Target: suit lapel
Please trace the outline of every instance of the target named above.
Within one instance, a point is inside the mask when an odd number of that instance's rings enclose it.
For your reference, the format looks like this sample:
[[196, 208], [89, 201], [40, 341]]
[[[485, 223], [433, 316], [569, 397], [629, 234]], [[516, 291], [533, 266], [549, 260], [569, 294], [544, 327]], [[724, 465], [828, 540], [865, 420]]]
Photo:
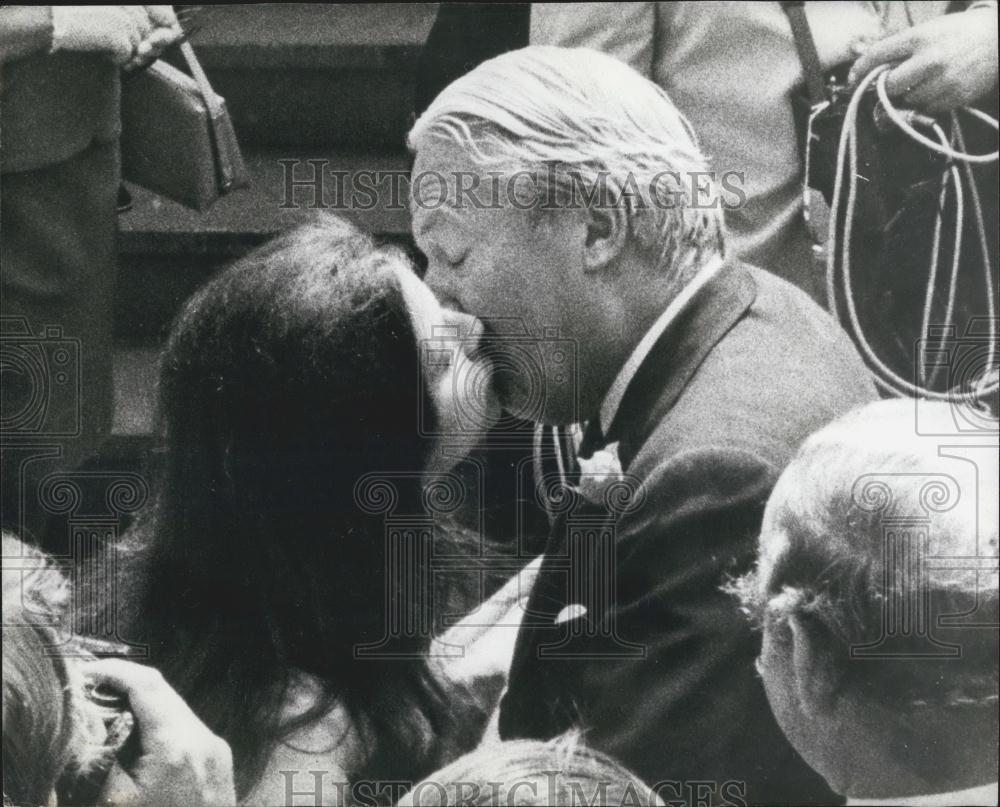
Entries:
[[[756, 284], [744, 265], [734, 262], [724, 265], [715, 276], [702, 287], [662, 334], [628, 387], [604, 442], [620, 441], [619, 455], [626, 469], [636, 453], [677, 400], [706, 356], [743, 315], [756, 298]], [[517, 640], [510, 673], [510, 685], [501, 705], [500, 729], [502, 737], [520, 736], [547, 737], [566, 729], [571, 721], [571, 705], [561, 697], [579, 666], [559, 659], [538, 660], [539, 644], [553, 640], [555, 616], [567, 603], [568, 575], [558, 567], [567, 554], [566, 541], [568, 509], [554, 520], [546, 552]]]
[[[745, 313], [756, 297], [756, 286], [751, 275], [741, 263], [727, 263], [703, 286], [661, 335], [629, 385], [604, 443], [620, 440], [619, 453], [624, 468], [628, 467], [638, 450], [680, 395], [706, 356]], [[565, 507], [554, 517], [542, 569], [538, 576], [515, 652], [515, 667], [524, 662], [537, 645], [539, 630], [551, 632], [554, 617], [566, 604], [566, 576], [549, 569], [566, 555], [567, 517], [575, 510]]]
[[661, 335], [627, 388], [620, 407], [608, 431], [607, 442], [619, 441], [619, 455], [626, 470], [645, 441], [673, 406], [705, 358], [729, 330], [741, 319], [756, 298], [756, 285], [746, 266], [734, 261], [727, 263], [700, 289]]

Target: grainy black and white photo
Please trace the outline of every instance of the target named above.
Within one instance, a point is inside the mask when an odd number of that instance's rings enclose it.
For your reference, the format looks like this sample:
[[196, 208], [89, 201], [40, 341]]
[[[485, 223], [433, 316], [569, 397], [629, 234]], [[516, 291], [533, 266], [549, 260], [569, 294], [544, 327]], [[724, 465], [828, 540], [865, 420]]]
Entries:
[[997, 0], [692, 0], [612, 3], [295, 3], [151, 6], [0, 5], [0, 514], [2, 518], [3, 798], [4, 807], [531, 807], [730, 807], [794, 805], [998, 805], [1000, 647], [1000, 151]]

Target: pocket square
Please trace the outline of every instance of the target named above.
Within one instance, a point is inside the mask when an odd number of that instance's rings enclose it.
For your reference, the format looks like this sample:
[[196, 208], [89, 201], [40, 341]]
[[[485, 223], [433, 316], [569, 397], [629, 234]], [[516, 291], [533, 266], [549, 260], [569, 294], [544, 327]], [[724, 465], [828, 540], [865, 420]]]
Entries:
[[565, 607], [559, 612], [554, 621], [554, 624], [559, 625], [573, 620], [583, 618], [587, 613], [587, 607], [578, 603], [574, 603]]

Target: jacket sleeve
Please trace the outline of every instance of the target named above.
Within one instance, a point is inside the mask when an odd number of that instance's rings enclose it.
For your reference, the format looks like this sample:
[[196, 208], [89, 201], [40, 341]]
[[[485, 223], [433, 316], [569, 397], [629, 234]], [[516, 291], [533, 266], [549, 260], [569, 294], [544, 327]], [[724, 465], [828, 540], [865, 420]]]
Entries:
[[49, 50], [52, 43], [51, 6], [0, 6], [0, 64], [23, 58], [37, 52]]
[[645, 77], [650, 78], [653, 64], [656, 15], [656, 3], [650, 2], [620, 3], [597, 2], [593, 3], [531, 3], [530, 42], [534, 45], [551, 45], [563, 47], [585, 47], [605, 52], [630, 65]]
[[[650, 784], [712, 782], [715, 803], [743, 795], [749, 803], [836, 803], [836, 798], [794, 752], [772, 716], [754, 664], [760, 645], [732, 597], [721, 589], [729, 576], [743, 574], [753, 563], [763, 508], [777, 475], [776, 469], [750, 452], [726, 448], [700, 448], [670, 458], [644, 477], [645, 504], [617, 524], [613, 564], [614, 594], [612, 604], [594, 618], [606, 652], [608, 635], [623, 647], [620, 656], [593, 657], [593, 637], [571, 640], [562, 659], [546, 659], [537, 652], [513, 674], [500, 723], [505, 736], [516, 734], [519, 720], [535, 735], [564, 731], [573, 722], [585, 732], [588, 743], [620, 760]], [[660, 794], [666, 802], [698, 795], [667, 790]], [[530, 723], [547, 710], [552, 722], [545, 726]], [[559, 703], [559, 713], [548, 708], [545, 703]]]

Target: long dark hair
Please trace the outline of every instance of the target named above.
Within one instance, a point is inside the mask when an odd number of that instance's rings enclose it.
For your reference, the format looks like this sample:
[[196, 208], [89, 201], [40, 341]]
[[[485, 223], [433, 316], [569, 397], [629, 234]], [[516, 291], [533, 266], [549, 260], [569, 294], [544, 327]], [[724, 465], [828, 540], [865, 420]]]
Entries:
[[[159, 420], [164, 440], [155, 472], [154, 502], [124, 541], [121, 566], [125, 602], [123, 636], [150, 643], [151, 660], [209, 726], [232, 745], [240, 796], [251, 791], [272, 749], [283, 737], [342, 703], [371, 747], [364, 769], [347, 773], [366, 777], [417, 777], [436, 765], [427, 739], [453, 731], [450, 705], [423, 658], [355, 661], [353, 648], [382, 639], [387, 621], [384, 517], [364, 512], [355, 501], [355, 484], [365, 473], [411, 474], [395, 483], [399, 511], [421, 509], [421, 473], [432, 447], [419, 433], [418, 418], [433, 410], [420, 382], [417, 339], [395, 272], [402, 255], [381, 247], [340, 219], [324, 219], [271, 241], [222, 272], [190, 299], [176, 322], [163, 355], [159, 391]], [[325, 694], [310, 712], [289, 723], [279, 719], [294, 669], [322, 680]], [[413, 636], [408, 648], [418, 654], [427, 648], [429, 636]]]

